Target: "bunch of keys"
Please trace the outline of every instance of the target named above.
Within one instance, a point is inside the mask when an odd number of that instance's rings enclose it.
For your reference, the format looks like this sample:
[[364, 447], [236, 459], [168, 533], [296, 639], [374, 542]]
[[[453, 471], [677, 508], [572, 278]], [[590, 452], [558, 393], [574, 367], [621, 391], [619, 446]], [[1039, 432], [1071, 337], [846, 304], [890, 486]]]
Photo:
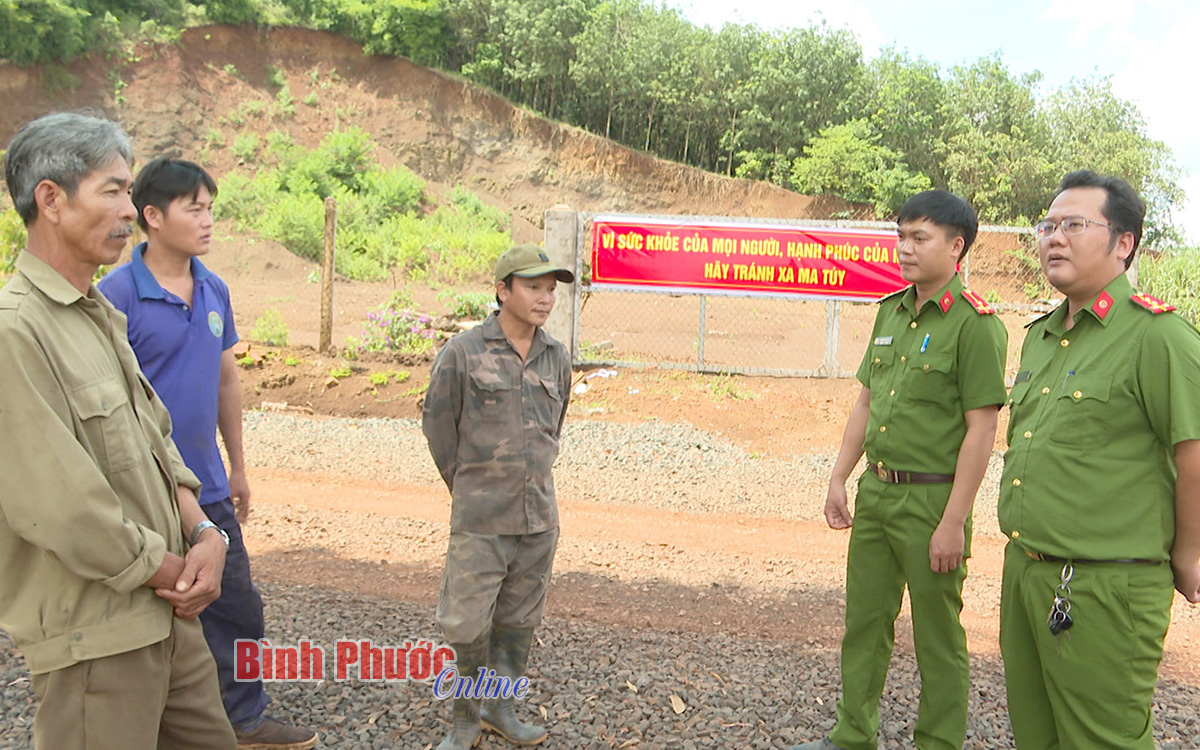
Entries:
[[1048, 615], [1047, 625], [1051, 633], [1056, 637], [1070, 629], [1073, 624], [1073, 618], [1070, 613], [1071, 605], [1069, 598], [1071, 592], [1069, 584], [1073, 576], [1073, 566], [1069, 563], [1065, 563], [1061, 572], [1060, 583], [1055, 590], [1054, 600]]

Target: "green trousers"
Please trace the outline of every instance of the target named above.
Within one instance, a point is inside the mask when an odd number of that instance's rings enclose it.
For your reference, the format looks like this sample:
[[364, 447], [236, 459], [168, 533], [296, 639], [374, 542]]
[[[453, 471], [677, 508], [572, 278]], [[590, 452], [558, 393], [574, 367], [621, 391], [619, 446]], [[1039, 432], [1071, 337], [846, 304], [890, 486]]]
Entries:
[[1169, 564], [1075, 563], [1069, 599], [1074, 623], [1067, 634], [1052, 635], [1046, 624], [1064, 564], [1032, 560], [1012, 542], [1006, 547], [1001, 600], [1000, 636], [1010, 717], [1016, 746], [1021, 750], [1121, 750], [1154, 749], [1151, 705], [1173, 598], [1173, 575]]
[[[930, 568], [929, 541], [944, 512], [951, 485], [886, 484], [869, 472], [860, 478], [847, 561], [845, 629], [841, 658], [843, 692], [837, 706], [837, 723], [829, 738], [844, 750], [874, 750], [877, 745], [880, 700], [894, 643], [894, 625], [907, 584], [911, 604], [915, 651], [922, 684], [914, 742], [922, 750], [961, 749], [965, 737], [969, 684], [969, 671], [965, 633], [959, 618], [962, 607], [962, 589], [967, 563], [948, 573], [934, 573]], [[965, 529], [969, 555], [970, 520]]]

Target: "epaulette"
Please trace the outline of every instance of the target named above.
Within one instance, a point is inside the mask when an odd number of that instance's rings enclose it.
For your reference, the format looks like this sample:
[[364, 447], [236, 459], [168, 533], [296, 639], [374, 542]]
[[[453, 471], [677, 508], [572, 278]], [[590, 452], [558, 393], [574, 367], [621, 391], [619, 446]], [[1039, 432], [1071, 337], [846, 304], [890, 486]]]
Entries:
[[897, 298], [905, 293], [911, 285], [903, 287], [902, 288], [892, 293], [880, 298], [878, 301], [881, 304], [885, 302], [894, 298]]
[[975, 293], [966, 289], [961, 290], [961, 295], [980, 315], [991, 315], [996, 313], [995, 309], [991, 307], [989, 303]]
[[1154, 314], [1159, 314], [1176, 310], [1175, 306], [1168, 304], [1149, 295], [1140, 293], [1135, 293], [1130, 296], [1131, 300], [1138, 305]]

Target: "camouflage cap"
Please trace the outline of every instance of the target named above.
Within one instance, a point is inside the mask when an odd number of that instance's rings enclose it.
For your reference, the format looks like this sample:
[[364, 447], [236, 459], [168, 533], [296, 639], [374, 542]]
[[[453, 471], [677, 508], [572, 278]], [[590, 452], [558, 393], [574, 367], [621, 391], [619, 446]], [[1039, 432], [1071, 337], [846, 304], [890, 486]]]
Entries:
[[565, 268], [553, 264], [549, 257], [541, 247], [531, 244], [515, 245], [503, 253], [497, 262], [495, 270], [495, 281], [500, 281], [511, 275], [530, 278], [553, 273], [558, 281], [565, 283], [572, 283], [576, 280], [574, 274]]

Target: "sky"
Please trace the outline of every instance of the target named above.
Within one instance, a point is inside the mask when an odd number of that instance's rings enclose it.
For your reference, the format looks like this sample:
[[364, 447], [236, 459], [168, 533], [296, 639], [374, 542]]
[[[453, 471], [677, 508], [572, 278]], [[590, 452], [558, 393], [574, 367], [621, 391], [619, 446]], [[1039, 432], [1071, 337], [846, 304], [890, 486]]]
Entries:
[[1169, 146], [1184, 174], [1180, 182], [1190, 200], [1173, 214], [1192, 244], [1200, 243], [1200, 95], [1197, 90], [1200, 73], [1200, 4], [1193, 0], [945, 0], [787, 0], [743, 0], [739, 6], [726, 0], [671, 0], [692, 23], [718, 28], [727, 22], [752, 23], [769, 30], [806, 26], [822, 18], [834, 27], [846, 27], [855, 33], [868, 60], [890, 45], [940, 64], [943, 70], [999, 52], [1010, 71], [1016, 74], [1040, 71], [1043, 76], [1040, 92], [1044, 95], [1079, 77], [1111, 76], [1115, 94], [1138, 105], [1146, 123], [1147, 134]]

